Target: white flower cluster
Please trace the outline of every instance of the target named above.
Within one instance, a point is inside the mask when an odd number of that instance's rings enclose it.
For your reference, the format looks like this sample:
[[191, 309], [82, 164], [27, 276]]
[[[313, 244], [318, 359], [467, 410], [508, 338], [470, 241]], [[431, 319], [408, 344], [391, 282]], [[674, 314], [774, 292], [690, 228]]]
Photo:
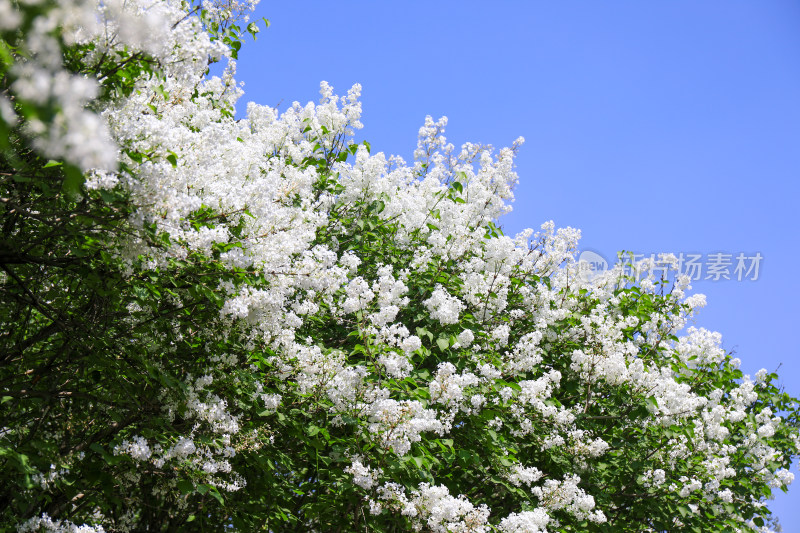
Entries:
[[[680, 278], [671, 297], [641, 320], [629, 310], [658, 294], [651, 263], [636, 267], [647, 276], [635, 298], [625, 293], [621, 267], [587, 281], [574, 259], [580, 232], [571, 228], [556, 230], [552, 221], [508, 238], [493, 223], [509, 210], [517, 177], [512, 164], [521, 139], [503, 151], [467, 143], [458, 151], [443, 137], [447, 119], [425, 118], [412, 163], [351, 146], [353, 131], [361, 127], [360, 85], [341, 98], [323, 81], [319, 104], [294, 104], [284, 112], [250, 103], [245, 120], [235, 120], [232, 111], [241, 93], [232, 61], [223, 77], [204, 77], [209, 58], [225, 56], [226, 47], [203, 31], [202, 22], [177, 0], [112, 0], [95, 3], [61, 0], [39, 13], [22, 46], [28, 58], [13, 65], [11, 93], [17, 100], [59, 109], [51, 124], [27, 119], [26, 131], [42, 154], [90, 169], [88, 189], [121, 189], [132, 202], [126, 239], [115, 250], [130, 269], [160, 269], [196, 253], [212, 258], [222, 272], [252, 275], [252, 280], [212, 283], [223, 301], [218, 317], [198, 333], [218, 340], [240, 335], [247, 349], [264, 357], [270, 370], [252, 368], [259, 381], [247, 394], [260, 408], [272, 412], [291, 404], [315, 401], [340, 424], [360, 424], [354, 438], [367, 440], [378, 455], [406, 455], [428, 432], [442, 437], [469, 423], [522, 440], [544, 453], [568, 455], [577, 471], [609, 451], [609, 443], [578, 424], [595, 417], [641, 431], [692, 428], [687, 434], [672, 431], [639, 479], [644, 486], [719, 503], [737, 503], [724, 481], [736, 476], [735, 463], [752, 465], [752, 477], [776, 488], [789, 485], [794, 475], [773, 465], [785, 459], [767, 442], [787, 426], [772, 410], [752, 408], [769, 378], [765, 371], [729, 390], [700, 391], [686, 376], [730, 363], [718, 334], [694, 328], [672, 341], [704, 298], [684, 295], [689, 280]], [[184, 379], [180, 393], [160, 397], [167, 418], [190, 420], [195, 426], [163, 447], [134, 433], [117, 442], [113, 452], [139, 463], [188, 469], [212, 484], [234, 491], [245, 484], [230, 464], [243, 423], [239, 401], [215, 381], [225, 369], [243, 369], [241, 358], [224, 350], [207, 355], [215, 367]], [[383, 470], [369, 466], [373, 456], [353, 456], [345, 472], [369, 495], [373, 514], [389, 509], [432, 531], [489, 531], [489, 508], [452, 496], [445, 486], [423, 483], [409, 493], [392, 481], [381, 483]], [[540, 507], [507, 515], [497, 528], [513, 533], [546, 531], [556, 510], [599, 524], [607, 519], [573, 473], [550, 480], [536, 467], [517, 464], [498, 473], [537, 498]], [[138, 77], [129, 95], [104, 103], [100, 116], [87, 109], [102, 82], [69, 73], [63, 67], [59, 40], [94, 45], [83, 60], [89, 68], [117, 53], [143, 52], [158, 64], [159, 74]], [[399, 264], [371, 264], [348, 247], [374, 222], [390, 233]], [[250, 10], [254, 1], [202, 2], [212, 21]], [[634, 421], [605, 410], [609, 399], [621, 396], [648, 403]], [[16, 30], [30, 12], [7, 0], [0, 0], [0, 30]], [[309, 338], [305, 332], [326, 321], [348, 332], [342, 339]], [[11, 98], [0, 96], [0, 118], [9, 124], [18, 120]], [[44, 514], [24, 527], [67, 531]], [[724, 444], [735, 423], [747, 428], [739, 446]], [[413, 364], [433, 353], [456, 354], [458, 361], [427, 360], [419, 370]], [[691, 475], [667, 475], [693, 455]], [[153, 228], [166, 239], [151, 248], [143, 230]], [[364, 206], [381, 205], [367, 221]], [[350, 147], [354, 157], [349, 162], [337, 157]], [[218, 445], [204, 445], [200, 435], [214, 439]], [[203, 210], [214, 215], [196, 224]], [[499, 413], [480, 420], [489, 408]]]
[[417, 509], [419, 518], [423, 520], [429, 529], [435, 533], [481, 533], [489, 530], [488, 525], [489, 509], [484, 505], [476, 507], [463, 496], [455, 497], [451, 496], [448, 489], [443, 486], [433, 486], [423, 482], [412, 494], [411, 502]]
[[31, 475], [31, 480], [45, 490], [55, 482], [63, 478], [65, 474], [69, 474], [69, 468], [57, 468], [55, 464], [50, 464], [50, 470], [45, 472], [37, 472]]
[[33, 533], [37, 532], [60, 533], [105, 533], [105, 529], [100, 525], [78, 525], [66, 520], [54, 520], [46, 513], [39, 517], [32, 517], [18, 526], [17, 533]]
[[369, 490], [378, 483], [378, 480], [382, 472], [381, 469], [374, 469], [369, 466], [363, 464], [360, 458], [353, 458], [351, 465], [345, 468], [345, 472], [351, 474], [353, 477], [353, 482], [360, 487], [364, 489]]
[[546, 480], [542, 487], [533, 487], [532, 492], [539, 500], [541, 505], [550, 510], [558, 510], [562, 509], [581, 520], [587, 520], [597, 523], [603, 523], [607, 521], [603, 512], [599, 510], [592, 512], [595, 506], [595, 499], [578, 487], [581, 478], [576, 475], [565, 476], [564, 481], [552, 480]]
[[206, 422], [213, 432], [220, 434], [230, 434], [237, 433], [239, 429], [238, 418], [230, 414], [227, 408], [227, 401], [212, 393], [206, 393], [202, 399], [201, 392], [203, 388], [211, 385], [213, 378], [209, 375], [205, 375], [188, 384], [188, 390], [186, 406], [186, 416]]
[[442, 433], [444, 429], [442, 422], [438, 419], [436, 411], [424, 408], [420, 402], [415, 400], [405, 400], [399, 401], [386, 398], [376, 401], [370, 405], [369, 432], [378, 435], [383, 446], [391, 449], [398, 455], [405, 455], [410, 450], [413, 443], [421, 441], [421, 433], [428, 431]]
[[[231, 437], [239, 432], [238, 418], [230, 414], [225, 400], [207, 390], [214, 382], [214, 378], [209, 374], [194, 379], [188, 378], [185, 383], [186, 399], [182, 400], [163, 398], [164, 403], [163, 408], [172, 418], [179, 412], [184, 419], [196, 421], [189, 435], [177, 436], [168, 448], [150, 441], [139, 435], [120, 441], [113, 449], [114, 455], [128, 455], [137, 463], [146, 462], [158, 469], [164, 469], [167, 465], [199, 474], [206, 483], [228, 491], [237, 491], [247, 484], [240, 474], [233, 471], [230, 461], [236, 454]], [[280, 401], [280, 395], [264, 395], [264, 400], [268, 408]], [[214, 444], [198, 444], [197, 437], [201, 434], [214, 436]]]
[[513, 513], [507, 517], [503, 518], [499, 526], [500, 531], [504, 533], [547, 533], [547, 526], [550, 522], [550, 517], [544, 509], [538, 508], [532, 511], [525, 511], [518, 513]]
[[[68, 44], [92, 42], [91, 52], [82, 60], [88, 65], [95, 65], [119, 51], [131, 55], [143, 51], [166, 67], [169, 75], [195, 80], [204, 71], [209, 56], [219, 58], [228, 51], [223, 43], [211, 43], [196, 17], [187, 17], [184, 5], [179, 1], [121, 0], [98, 2], [86, 0], [61, 0], [36, 11], [24, 10], [7, 0], [0, 1], [0, 30], [12, 30], [24, 24], [27, 17], [32, 16], [18, 57], [26, 58], [13, 65], [11, 91], [17, 100], [42, 107], [49, 106], [56, 115], [46, 122], [38, 117], [27, 117], [24, 131], [32, 138], [34, 146], [49, 158], [67, 160], [82, 169], [116, 170], [117, 164], [117, 147], [103, 118], [88, 108], [98, 94], [98, 80], [74, 74], [63, 67], [60, 40]], [[0, 101], [0, 120], [13, 125], [19, 120], [5, 95]], [[29, 1], [22, 4], [35, 5], [40, 2]]]
[[[113, 448], [114, 455], [128, 455], [137, 462], [148, 462], [157, 468], [162, 469], [168, 462], [173, 461], [172, 465], [179, 464], [192, 471], [203, 473], [205, 482], [231, 492], [241, 489], [246, 483], [242, 476], [233, 472], [229, 459], [235, 456], [235, 450], [231, 447], [230, 435], [223, 435], [221, 440], [223, 444], [222, 450], [218, 450], [211, 446], [198, 446], [191, 437], [179, 437], [170, 448], [164, 449], [160, 444], [150, 445], [147, 440], [140, 436], [136, 436], [131, 440], [124, 440]], [[229, 474], [226, 478], [215, 476], [217, 474]]]
[[464, 305], [455, 297], [451, 295], [441, 286], [437, 286], [429, 298], [423, 302], [423, 303], [432, 315], [430, 316], [443, 324], [454, 324], [458, 322], [460, 313], [464, 310]]
[[449, 404], [460, 403], [464, 398], [465, 388], [478, 385], [479, 379], [475, 374], [468, 372], [456, 373], [456, 368], [451, 362], [445, 362], [439, 364], [436, 374], [428, 386], [430, 393], [431, 400], [435, 403]]
[[410, 518], [416, 532], [423, 528], [436, 533], [483, 533], [489, 531], [488, 519], [490, 512], [487, 506], [483, 505], [476, 507], [464, 496], [452, 497], [447, 487], [421, 483], [409, 496], [401, 486], [390, 482], [379, 487], [377, 491], [378, 500], [370, 500], [371, 514], [379, 514], [386, 508], [398, 510], [401, 514]]
[[658, 487], [665, 483], [666, 477], [666, 472], [662, 469], [657, 469], [655, 470], [650, 470], [646, 471], [643, 475], [643, 485], [647, 487]]
[[140, 436], [135, 436], [132, 441], [126, 440], [115, 446], [114, 451], [115, 456], [120, 454], [129, 455], [134, 459], [140, 461], [146, 461], [151, 457], [152, 451], [146, 439]]
[[513, 485], [518, 486], [524, 484], [530, 487], [532, 483], [537, 482], [544, 475], [537, 467], [524, 467], [521, 465], [515, 465], [511, 473], [506, 477]]

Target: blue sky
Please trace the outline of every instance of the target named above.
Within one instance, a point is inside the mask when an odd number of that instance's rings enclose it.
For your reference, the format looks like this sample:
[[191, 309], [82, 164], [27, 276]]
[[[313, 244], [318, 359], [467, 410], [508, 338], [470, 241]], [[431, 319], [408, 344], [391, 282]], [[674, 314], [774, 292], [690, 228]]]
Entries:
[[[255, 16], [269, 18], [272, 26], [242, 48], [237, 77], [246, 83], [243, 104], [250, 100], [284, 109], [294, 101], [318, 100], [319, 81], [326, 80], [342, 95], [355, 83], [363, 84], [363, 130], [358, 134], [376, 150], [410, 159], [425, 115], [449, 117], [447, 138], [457, 146], [466, 141], [508, 146], [520, 135], [527, 138], [517, 161], [520, 178], [514, 212], [501, 221], [508, 235], [550, 220], [583, 230], [582, 246], [613, 260], [620, 249], [646, 254], [664, 252], [701, 254], [706, 269], [710, 253], [732, 254], [729, 280], [694, 282], [694, 290], [709, 297], [696, 325], [722, 332], [724, 347], [735, 351], [746, 373], [778, 369], [785, 388], [800, 397], [800, 350], [796, 335], [800, 313], [800, 241], [795, 235], [800, 168], [800, 3], [792, 1], [546, 2], [403, 1], [273, 2], [263, 0]], [[780, 494], [772, 505], [787, 532], [800, 531], [800, 474], [795, 467], [796, 482], [788, 495]], [[762, 254], [758, 279], [735, 280], [735, 257]]]

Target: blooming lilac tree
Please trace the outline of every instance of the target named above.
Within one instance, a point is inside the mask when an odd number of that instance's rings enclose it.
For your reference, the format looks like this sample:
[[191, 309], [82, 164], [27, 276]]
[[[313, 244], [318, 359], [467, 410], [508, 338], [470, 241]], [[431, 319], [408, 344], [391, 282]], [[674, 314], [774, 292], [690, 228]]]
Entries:
[[[446, 120], [426, 120], [411, 164], [352, 141], [361, 119], [358, 85], [340, 98], [323, 82], [320, 104], [294, 105], [285, 112], [250, 103], [245, 120], [234, 120], [234, 105], [242, 93], [233, 76], [250, 5], [235, 2], [0, 0], [0, 323], [0, 476], [0, 529], [26, 531], [255, 530], [488, 532], [605, 531], [767, 531], [771, 516], [764, 500], [793, 481], [788, 468], [800, 451], [797, 400], [775, 387], [776, 374], [744, 376], [716, 333], [685, 326], [705, 299], [687, 295], [687, 279], [661, 280], [646, 262], [644, 280], [634, 280], [618, 269], [588, 280], [574, 260], [579, 231], [546, 224], [510, 238], [496, 224], [513, 198], [513, 159], [522, 139], [499, 151], [469, 143], [457, 150], [443, 137]], [[222, 77], [208, 77], [208, 63], [225, 58], [229, 66]]]

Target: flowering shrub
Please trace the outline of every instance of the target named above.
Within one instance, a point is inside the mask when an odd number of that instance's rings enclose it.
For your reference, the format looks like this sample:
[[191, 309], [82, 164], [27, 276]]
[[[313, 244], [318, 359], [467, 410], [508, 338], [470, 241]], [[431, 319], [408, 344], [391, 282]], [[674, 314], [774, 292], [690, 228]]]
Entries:
[[[341, 98], [323, 82], [320, 104], [294, 105], [284, 113], [251, 103], [245, 119], [234, 120], [234, 103], [242, 95], [233, 75], [250, 4], [176, 1], [0, 0], [0, 322], [0, 462], [0, 527], [22, 531], [255, 530], [488, 532], [603, 531], [768, 531], [766, 498], [791, 484], [790, 461], [800, 453], [797, 400], [775, 387], [776, 374], [744, 376], [716, 333], [684, 326], [705, 299], [687, 295], [688, 279], [649, 279], [639, 285], [616, 269], [587, 281], [574, 261], [579, 232], [548, 223], [510, 238], [496, 224], [513, 198], [515, 154], [522, 141], [499, 151], [467, 143], [459, 151], [444, 138], [445, 120], [425, 120], [411, 164], [352, 141], [361, 117], [358, 85]], [[223, 77], [208, 77], [209, 62], [228, 60]]]

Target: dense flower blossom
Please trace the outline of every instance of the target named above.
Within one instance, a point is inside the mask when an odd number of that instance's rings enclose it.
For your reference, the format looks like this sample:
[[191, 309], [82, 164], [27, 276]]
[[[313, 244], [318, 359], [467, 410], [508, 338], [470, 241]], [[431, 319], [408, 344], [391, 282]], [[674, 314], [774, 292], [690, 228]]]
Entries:
[[[235, 104], [242, 95], [234, 60], [252, 2], [182, 2], [175, 0], [0, 2], [0, 48], [4, 80], [0, 97], [0, 125], [13, 141], [2, 157], [3, 227], [11, 243], [46, 242], [37, 253], [10, 258], [0, 284], [14, 306], [1, 307], [9, 359], [0, 452], [12, 463], [14, 492], [0, 524], [23, 531], [95, 532], [212, 527], [241, 530], [358, 529], [520, 533], [607, 528], [697, 526], [712, 515], [728, 530], [760, 530], [769, 514], [762, 501], [771, 489], [785, 489], [795, 477], [787, 468], [800, 451], [794, 400], [774, 387], [774, 374], [743, 375], [717, 333], [685, 325], [706, 302], [679, 276], [667, 291], [647, 261], [637, 266], [638, 286], [617, 267], [588, 280], [575, 260], [580, 231], [548, 222], [510, 238], [496, 223], [510, 208], [517, 177], [513, 161], [522, 139], [503, 149], [467, 143], [457, 149], [444, 138], [447, 119], [425, 118], [411, 163], [352, 140], [361, 123], [360, 85], [339, 96], [322, 81], [319, 103], [294, 103], [283, 112], [250, 102], [244, 118], [235, 120]], [[653, 499], [674, 502], [682, 517], [651, 507]], [[229, 60], [222, 76], [207, 76], [208, 61]], [[50, 229], [66, 222], [86, 225], [61, 232]], [[53, 180], [63, 179], [65, 195], [53, 192]]]

